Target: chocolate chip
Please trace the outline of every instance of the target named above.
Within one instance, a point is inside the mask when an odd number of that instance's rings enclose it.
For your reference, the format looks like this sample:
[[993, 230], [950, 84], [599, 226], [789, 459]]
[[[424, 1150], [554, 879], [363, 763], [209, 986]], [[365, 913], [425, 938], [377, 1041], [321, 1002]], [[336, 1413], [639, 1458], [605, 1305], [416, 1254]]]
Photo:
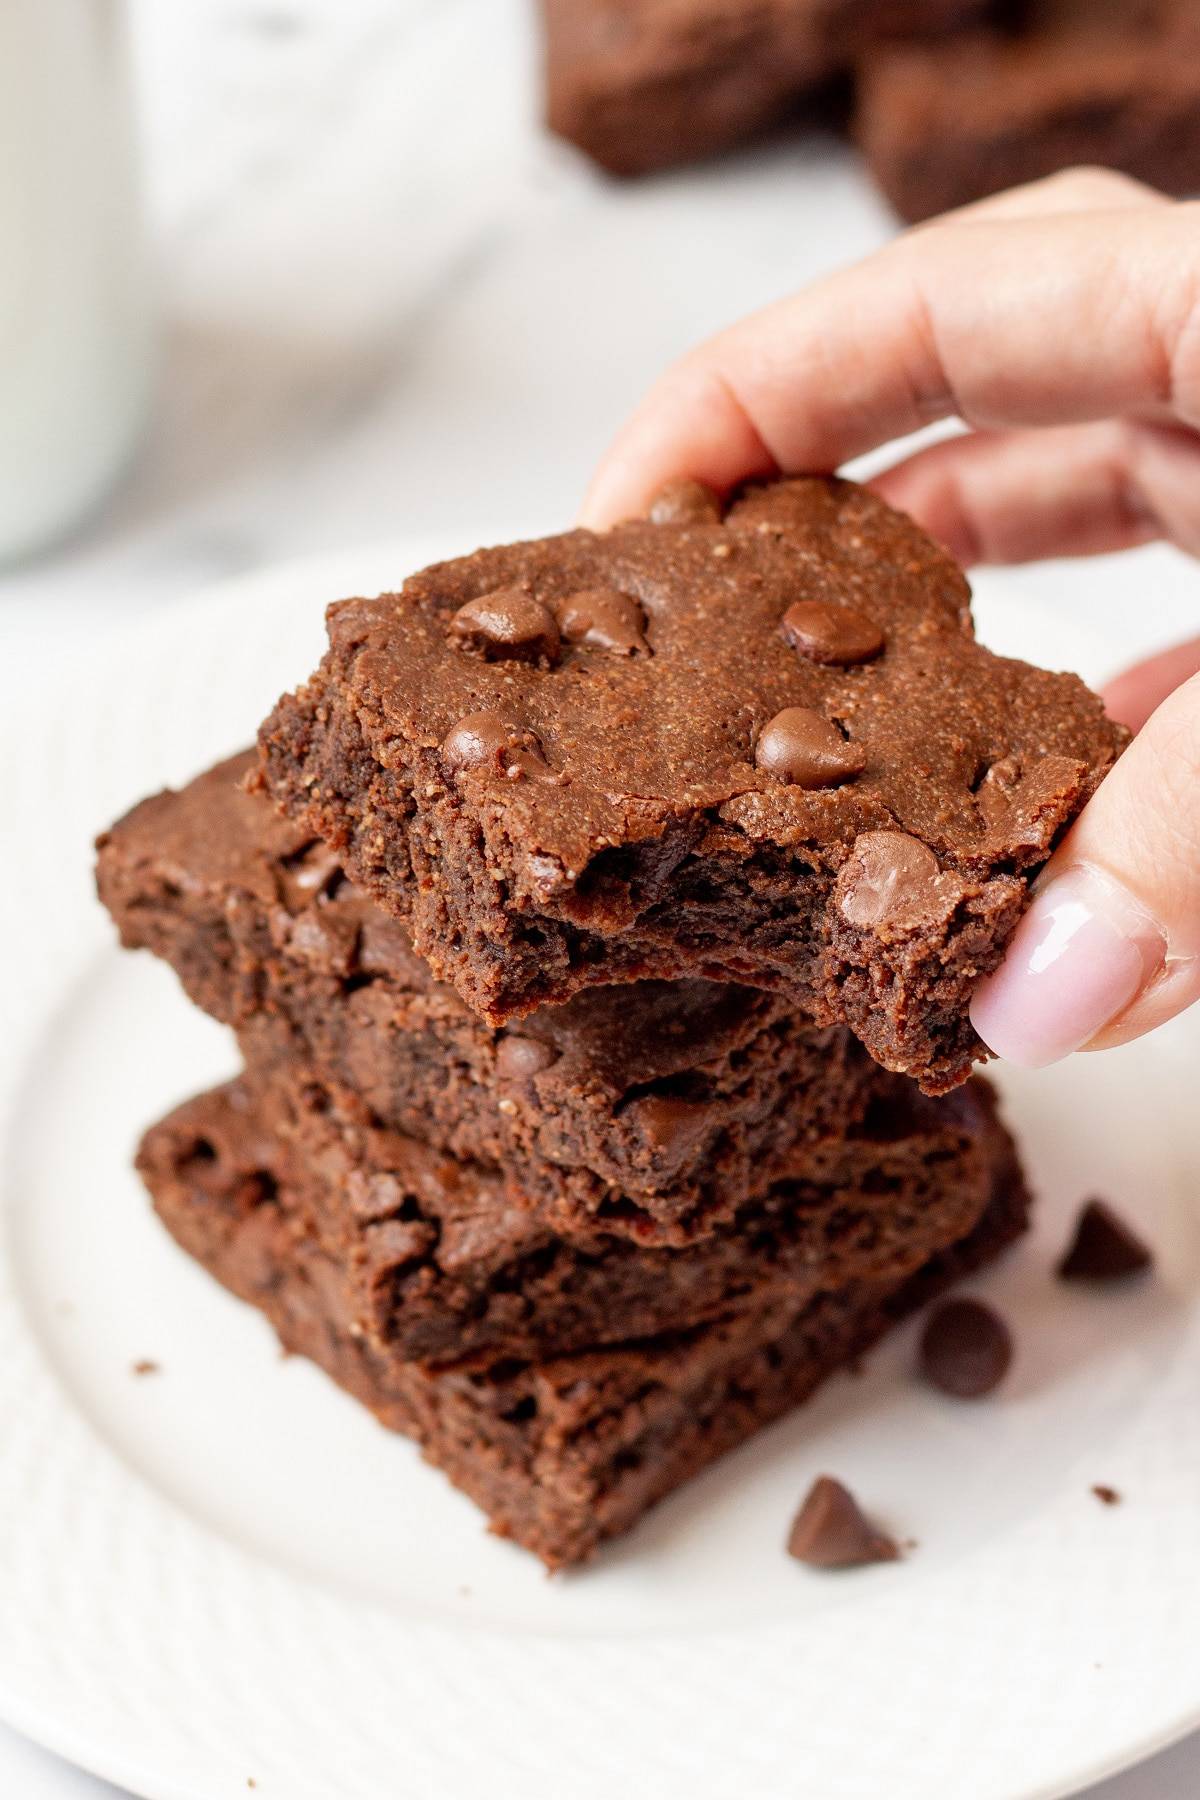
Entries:
[[1120, 1504], [1122, 1497], [1118, 1490], [1107, 1484], [1098, 1483], [1092, 1485], [1091, 1491], [1096, 1498], [1103, 1504], [1110, 1507]]
[[563, 636], [570, 642], [625, 655], [648, 651], [645, 634], [645, 615], [639, 602], [632, 596], [614, 588], [601, 587], [572, 594], [559, 606], [559, 625]]
[[633, 1103], [630, 1110], [652, 1153], [657, 1158], [676, 1163], [697, 1144], [708, 1128], [711, 1118], [711, 1109], [701, 1104], [668, 1095], [648, 1095]]
[[667, 483], [654, 497], [649, 506], [647, 516], [653, 524], [698, 524], [719, 522], [722, 516], [722, 503], [714, 490], [699, 482], [686, 478]]
[[1103, 1283], [1121, 1280], [1144, 1271], [1151, 1266], [1153, 1259], [1151, 1250], [1105, 1201], [1093, 1197], [1085, 1203], [1078, 1217], [1072, 1242], [1058, 1265], [1057, 1274], [1061, 1280]]
[[924, 1375], [933, 1385], [956, 1398], [973, 1399], [989, 1394], [1002, 1380], [1011, 1362], [1013, 1350], [1010, 1329], [999, 1315], [979, 1301], [964, 1298], [948, 1300], [936, 1308], [928, 1318], [920, 1340], [920, 1361]]
[[851, 1567], [896, 1560], [900, 1554], [895, 1541], [872, 1525], [865, 1517], [854, 1497], [842, 1483], [828, 1476], [821, 1476], [814, 1483], [792, 1525], [787, 1544], [788, 1554], [813, 1567], [830, 1569]]
[[793, 604], [784, 615], [781, 630], [787, 642], [805, 658], [818, 664], [844, 666], [864, 663], [878, 657], [885, 645], [884, 635], [871, 619], [853, 607], [819, 601], [801, 601]]
[[839, 909], [849, 924], [861, 929], [909, 929], [935, 921], [960, 889], [955, 877], [943, 873], [932, 850], [916, 838], [901, 832], [881, 831], [860, 834], [839, 877]]
[[550, 1045], [539, 1039], [512, 1034], [503, 1037], [497, 1046], [495, 1061], [496, 1073], [500, 1079], [518, 1081], [527, 1080], [551, 1066], [558, 1058], [558, 1052]]
[[342, 875], [341, 862], [337, 853], [318, 840], [283, 861], [276, 878], [281, 901], [290, 911], [295, 912], [307, 906], [318, 896], [339, 884]]
[[801, 788], [812, 790], [838, 786], [860, 773], [865, 766], [865, 757], [860, 748], [846, 741], [834, 725], [809, 708], [791, 707], [779, 712], [761, 731], [755, 747], [755, 762], [759, 768]]
[[450, 769], [463, 770], [491, 765], [496, 773], [506, 772], [509, 767], [522, 768], [519, 759], [533, 759], [544, 766], [540, 745], [535, 735], [527, 728], [494, 711], [484, 711], [464, 717], [454, 726], [442, 744], [442, 754]]
[[549, 609], [521, 588], [511, 587], [496, 590], [466, 603], [452, 617], [449, 628], [451, 639], [461, 648], [481, 654], [488, 660], [513, 660], [531, 663], [552, 664], [558, 658], [560, 643], [558, 624]]

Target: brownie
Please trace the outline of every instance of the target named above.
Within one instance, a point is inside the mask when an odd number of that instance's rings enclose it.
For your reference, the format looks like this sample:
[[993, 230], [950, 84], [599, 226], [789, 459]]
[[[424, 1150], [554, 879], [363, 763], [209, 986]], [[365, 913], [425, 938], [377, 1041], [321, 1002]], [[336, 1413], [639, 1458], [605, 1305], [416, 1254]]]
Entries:
[[804, 102], [812, 114], [820, 91], [878, 37], [939, 30], [981, 20], [989, 11], [987, 0], [541, 0], [547, 124], [611, 173], [627, 177], [699, 158], [735, 145], [780, 122]]
[[985, 1086], [975, 1083], [941, 1102], [926, 1101], [895, 1077], [891, 1098], [875, 1106], [860, 1135], [804, 1148], [797, 1170], [704, 1239], [682, 1248], [649, 1247], [597, 1230], [587, 1240], [559, 1238], [522, 1205], [499, 1172], [452, 1159], [400, 1134], [364, 1128], [336, 1115], [323, 1091], [293, 1080], [252, 1077], [189, 1102], [147, 1136], [138, 1164], [154, 1192], [172, 1168], [194, 1167], [194, 1182], [287, 1193], [280, 1205], [296, 1235], [318, 1240], [342, 1273], [347, 1314], [370, 1339], [405, 1360], [439, 1364], [479, 1354], [542, 1357], [687, 1328], [735, 1310], [785, 1303], [795, 1310], [817, 1287], [899, 1277], [974, 1225], [986, 1205], [998, 1167], [1012, 1167], [1013, 1149]]
[[975, 1228], [912, 1275], [822, 1292], [791, 1311], [784, 1307], [745, 1311], [674, 1335], [542, 1362], [484, 1360], [435, 1374], [376, 1347], [356, 1330], [340, 1267], [316, 1238], [299, 1236], [289, 1227], [284, 1171], [267, 1167], [251, 1120], [245, 1153], [199, 1162], [175, 1126], [166, 1126], [147, 1162], [156, 1210], [176, 1239], [229, 1289], [263, 1310], [288, 1350], [309, 1356], [389, 1427], [417, 1439], [424, 1455], [484, 1509], [494, 1531], [529, 1549], [552, 1569], [586, 1560], [603, 1540], [627, 1530], [649, 1507], [759, 1428], [806, 1398], [827, 1375], [855, 1358], [902, 1316], [994, 1256], [1025, 1228], [1026, 1198], [1022, 1185], [998, 1169], [994, 1198]]
[[352, 878], [411, 926], [414, 949], [494, 1027], [602, 984], [696, 976], [777, 990], [818, 1025], [848, 1024], [880, 1063], [940, 1092], [964, 1079], [983, 1049], [966, 1014], [971, 989], [999, 960], [1041, 864], [1111, 764], [1126, 737], [1079, 680], [992, 655], [973, 639], [967, 581], [943, 549], [865, 489], [836, 479], [806, 478], [748, 487], [725, 510], [702, 488], [664, 494], [644, 520], [477, 552], [413, 576], [399, 592], [330, 608], [330, 649], [313, 679], [280, 702], [261, 730], [262, 780], [286, 813], [337, 851]]
[[879, 185], [904, 219], [917, 220], [1078, 163], [1103, 163], [1177, 195], [1200, 191], [1200, 17], [1186, 0], [1031, 0], [1018, 36], [979, 32], [941, 43], [889, 48], [867, 56], [860, 75], [856, 134]]
[[222, 763], [184, 788], [145, 800], [99, 841], [98, 885], [128, 947], [148, 947], [173, 965], [194, 1002], [238, 1029], [246, 1059], [261, 1068], [300, 1064], [335, 1091], [344, 1109], [361, 1100], [365, 1117], [468, 1160], [507, 1167], [526, 1201], [558, 1230], [591, 1229], [597, 1220], [641, 1240], [683, 1242], [710, 1229], [770, 1184], [798, 1143], [850, 1127], [862, 1118], [876, 1069], [844, 1028], [814, 1028], [780, 995], [692, 979], [592, 990], [505, 1033], [487, 1027], [414, 955], [404, 929], [343, 876], [332, 854], [240, 784], [254, 757], [250, 752]]

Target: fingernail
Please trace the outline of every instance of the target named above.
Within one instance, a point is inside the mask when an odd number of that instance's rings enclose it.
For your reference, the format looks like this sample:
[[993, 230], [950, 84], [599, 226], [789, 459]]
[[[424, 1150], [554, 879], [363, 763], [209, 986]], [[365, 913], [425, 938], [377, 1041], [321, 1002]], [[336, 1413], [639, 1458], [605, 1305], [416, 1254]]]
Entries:
[[1127, 1007], [1162, 965], [1167, 950], [1162, 932], [1141, 904], [1120, 884], [1096, 867], [1079, 865], [1054, 878], [1036, 896], [1011, 939], [1003, 964], [975, 990], [970, 1009], [973, 1025], [989, 1049], [1006, 1060], [1027, 1068], [1044, 1067], [1082, 1047]]

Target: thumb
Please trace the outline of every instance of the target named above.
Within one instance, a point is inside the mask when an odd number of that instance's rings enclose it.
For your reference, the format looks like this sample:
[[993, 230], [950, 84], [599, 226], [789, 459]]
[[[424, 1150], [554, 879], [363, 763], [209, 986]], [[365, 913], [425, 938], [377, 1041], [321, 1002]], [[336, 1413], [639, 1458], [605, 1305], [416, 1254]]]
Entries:
[[1033, 901], [1014, 934], [1001, 967], [977, 987], [971, 1007], [972, 1022], [990, 1050], [1021, 1066], [1040, 1067], [1083, 1047], [1102, 1048], [1140, 1036], [1200, 999], [1200, 676], [1194, 676], [1164, 701], [1095, 795], [1043, 872]]

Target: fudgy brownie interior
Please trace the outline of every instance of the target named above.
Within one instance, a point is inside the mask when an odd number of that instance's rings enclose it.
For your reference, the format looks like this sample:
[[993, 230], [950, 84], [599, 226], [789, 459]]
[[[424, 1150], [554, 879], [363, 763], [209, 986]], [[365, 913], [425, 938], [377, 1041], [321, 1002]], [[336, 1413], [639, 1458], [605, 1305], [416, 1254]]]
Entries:
[[192, 1000], [237, 1029], [248, 1062], [260, 1069], [299, 1066], [335, 1091], [343, 1108], [472, 1162], [503, 1166], [519, 1185], [522, 1200], [559, 1231], [604, 1229], [649, 1242], [686, 1242], [709, 1231], [770, 1185], [800, 1143], [852, 1128], [861, 1118], [880, 1074], [845, 1028], [815, 1028], [782, 996], [697, 978], [590, 990], [560, 1008], [543, 1009], [505, 1032], [487, 1026], [416, 957], [403, 927], [344, 876], [330, 851], [241, 785], [254, 760], [248, 752], [136, 807], [100, 839], [97, 882], [127, 947], [146, 947], [172, 964]]
[[[767, 1422], [799, 1403], [828, 1375], [857, 1356], [898, 1319], [998, 1253], [1024, 1228], [1027, 1197], [1008, 1153], [999, 1153], [988, 1211], [961, 1242], [943, 1249], [907, 1280], [846, 1287], [811, 1298], [799, 1311], [762, 1308], [661, 1338], [539, 1363], [503, 1358], [434, 1374], [372, 1346], [348, 1315], [344, 1270], [314, 1238], [297, 1236], [287, 1221], [286, 1175], [249, 1122], [244, 1150], [205, 1160], [170, 1123], [148, 1134], [142, 1168], [160, 1217], [182, 1246], [225, 1285], [265, 1313], [287, 1349], [310, 1357], [390, 1427], [416, 1439], [424, 1455], [482, 1507], [497, 1534], [513, 1539], [554, 1568], [587, 1560], [603, 1540], [626, 1530], [652, 1505]], [[234, 1120], [221, 1128], [231, 1147], [241, 1129]]]
[[246, 1081], [187, 1103], [149, 1134], [138, 1163], [152, 1180], [154, 1158], [192, 1167], [194, 1183], [272, 1190], [298, 1237], [318, 1239], [342, 1274], [347, 1312], [358, 1329], [405, 1360], [442, 1363], [482, 1353], [542, 1357], [683, 1329], [737, 1310], [799, 1304], [816, 1289], [902, 1276], [975, 1224], [987, 1204], [994, 1168], [1012, 1150], [986, 1087], [974, 1083], [946, 1102], [926, 1102], [897, 1080], [856, 1136], [834, 1138], [799, 1151], [794, 1169], [709, 1236], [682, 1248], [646, 1247], [597, 1229], [586, 1240], [560, 1238], [515, 1198], [499, 1171], [457, 1161], [399, 1134], [363, 1128], [337, 1117], [296, 1078]]

